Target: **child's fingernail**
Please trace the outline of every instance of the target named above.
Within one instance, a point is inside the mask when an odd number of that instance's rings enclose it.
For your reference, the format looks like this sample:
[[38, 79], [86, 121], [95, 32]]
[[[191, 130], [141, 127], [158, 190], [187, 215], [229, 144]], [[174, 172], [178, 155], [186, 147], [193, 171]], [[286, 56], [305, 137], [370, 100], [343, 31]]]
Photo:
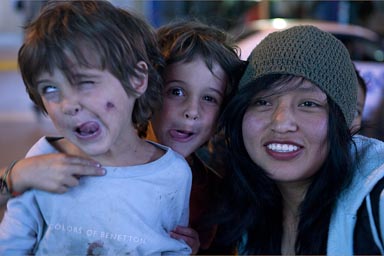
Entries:
[[101, 175], [105, 175], [106, 173], [106, 169], [102, 168], [98, 170], [97, 173]]

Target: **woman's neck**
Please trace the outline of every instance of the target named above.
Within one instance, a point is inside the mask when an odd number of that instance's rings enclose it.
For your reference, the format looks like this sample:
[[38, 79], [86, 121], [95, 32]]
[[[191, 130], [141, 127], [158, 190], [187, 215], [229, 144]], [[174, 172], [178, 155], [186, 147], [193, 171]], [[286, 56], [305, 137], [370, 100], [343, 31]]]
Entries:
[[279, 182], [278, 186], [282, 195], [283, 201], [283, 224], [282, 247], [282, 255], [291, 255], [295, 254], [295, 244], [297, 235], [297, 231], [299, 220], [299, 209], [301, 204], [305, 197], [306, 192], [310, 184], [310, 181], [302, 181], [298, 182]]

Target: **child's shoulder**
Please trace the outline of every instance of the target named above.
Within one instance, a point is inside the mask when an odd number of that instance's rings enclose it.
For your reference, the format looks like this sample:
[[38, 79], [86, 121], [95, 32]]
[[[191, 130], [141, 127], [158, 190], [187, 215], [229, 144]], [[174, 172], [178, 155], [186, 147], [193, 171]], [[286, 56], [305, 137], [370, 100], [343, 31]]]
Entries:
[[72, 155], [77, 155], [81, 157], [82, 153], [79, 148], [75, 146], [75, 145], [65, 138], [60, 136], [54, 136], [56, 137], [48, 136], [43, 136], [31, 147], [26, 156], [27, 157], [44, 154], [57, 153], [64, 153]]
[[29, 157], [37, 155], [53, 153], [57, 153], [59, 152], [53, 145], [54, 142], [59, 140], [63, 138], [61, 137], [51, 137], [43, 136], [30, 148], [26, 155], [26, 157]]
[[152, 140], [147, 140], [147, 142], [160, 149], [166, 152], [163, 154], [162, 158], [164, 158], [168, 160], [173, 159], [184, 163], [188, 165], [188, 164], [184, 157], [180, 154], [173, 150], [169, 147], [164, 145], [157, 142], [151, 141]]
[[188, 163], [184, 157], [180, 154], [173, 150], [169, 147], [153, 141], [147, 140], [150, 143], [156, 147], [160, 149], [165, 151], [165, 154], [158, 159], [151, 163], [164, 168], [169, 168], [175, 170], [187, 170], [188, 175], [189, 174], [191, 173], [189, 164]]

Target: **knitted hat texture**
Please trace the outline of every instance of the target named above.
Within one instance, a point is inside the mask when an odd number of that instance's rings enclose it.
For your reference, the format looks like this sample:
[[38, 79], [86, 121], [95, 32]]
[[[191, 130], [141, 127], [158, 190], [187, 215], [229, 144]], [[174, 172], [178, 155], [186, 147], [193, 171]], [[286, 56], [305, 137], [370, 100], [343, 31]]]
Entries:
[[282, 31], [270, 33], [252, 52], [248, 59], [249, 63], [240, 81], [239, 88], [241, 89], [246, 85], [263, 76], [271, 74], [289, 74], [303, 77], [316, 85], [324, 91], [340, 108], [348, 125], [352, 123], [356, 107], [358, 83], [354, 67], [347, 49], [340, 41], [330, 34], [310, 25], [304, 25], [302, 26], [296, 26]]

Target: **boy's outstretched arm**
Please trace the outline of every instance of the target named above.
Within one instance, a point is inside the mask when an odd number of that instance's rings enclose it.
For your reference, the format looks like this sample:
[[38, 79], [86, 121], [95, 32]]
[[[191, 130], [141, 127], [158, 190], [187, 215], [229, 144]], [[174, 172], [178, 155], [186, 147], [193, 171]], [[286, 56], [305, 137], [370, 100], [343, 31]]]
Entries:
[[[91, 175], [100, 176], [105, 174], [105, 169], [102, 168], [101, 165], [93, 160], [58, 153], [56, 154], [49, 154], [30, 157], [19, 160], [13, 167], [9, 175], [8, 180], [10, 184], [12, 192], [18, 193], [22, 193], [31, 188], [43, 190], [56, 193], [65, 193], [69, 187], [77, 186], [79, 184], [78, 180], [80, 176]], [[0, 194], [0, 207], [5, 205], [7, 201], [12, 195], [7, 194]], [[0, 171], [0, 177], [2, 177], [7, 168], [2, 168]]]

